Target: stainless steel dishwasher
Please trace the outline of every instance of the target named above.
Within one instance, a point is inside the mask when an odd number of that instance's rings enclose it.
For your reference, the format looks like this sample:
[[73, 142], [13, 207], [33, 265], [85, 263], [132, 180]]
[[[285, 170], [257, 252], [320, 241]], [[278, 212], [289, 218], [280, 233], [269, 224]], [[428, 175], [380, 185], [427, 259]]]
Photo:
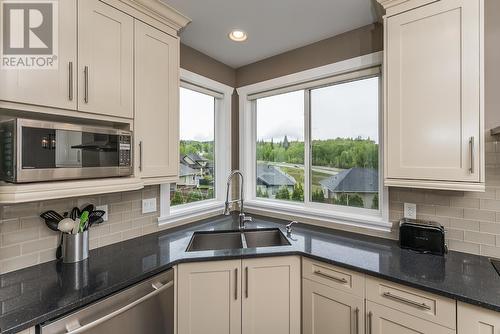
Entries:
[[156, 334], [174, 334], [174, 280], [173, 269], [163, 273], [105, 299], [66, 316], [39, 326], [40, 334], [78, 334], [82, 333], [89, 334], [137, 334], [141, 333]]

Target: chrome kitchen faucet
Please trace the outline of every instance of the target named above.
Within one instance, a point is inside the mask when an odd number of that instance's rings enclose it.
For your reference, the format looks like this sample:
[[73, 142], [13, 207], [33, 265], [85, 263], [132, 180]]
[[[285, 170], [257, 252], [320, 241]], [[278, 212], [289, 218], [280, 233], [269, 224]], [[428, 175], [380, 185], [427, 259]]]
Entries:
[[[227, 180], [227, 187], [225, 205], [224, 211], [224, 215], [229, 216], [231, 213], [231, 204], [235, 203], [240, 202], [239, 207], [240, 211], [239, 216], [239, 228], [240, 230], [245, 228], [245, 223], [253, 221], [251, 217], [246, 217], [244, 211], [244, 201], [243, 197], [244, 189], [244, 178], [242, 173], [238, 170], [233, 170], [230, 174]], [[240, 186], [240, 198], [235, 200], [229, 201], [229, 193], [232, 180], [234, 175], [239, 175], [241, 181]]]

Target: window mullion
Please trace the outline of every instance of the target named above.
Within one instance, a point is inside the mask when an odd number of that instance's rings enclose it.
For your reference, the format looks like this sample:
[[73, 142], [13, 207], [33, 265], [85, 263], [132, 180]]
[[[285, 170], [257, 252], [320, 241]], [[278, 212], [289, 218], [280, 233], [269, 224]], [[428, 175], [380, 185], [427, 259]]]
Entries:
[[311, 90], [307, 88], [304, 92], [304, 206], [310, 206], [311, 182], [311, 177], [310, 179], [311, 171], [311, 124], [310, 120], [311, 116], [311, 102], [310, 104]]

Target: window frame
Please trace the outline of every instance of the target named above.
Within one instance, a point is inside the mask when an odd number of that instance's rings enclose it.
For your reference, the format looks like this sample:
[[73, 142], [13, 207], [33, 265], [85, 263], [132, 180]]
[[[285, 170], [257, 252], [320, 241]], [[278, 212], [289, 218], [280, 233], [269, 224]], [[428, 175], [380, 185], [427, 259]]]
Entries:
[[[244, 191], [246, 200], [246, 208], [258, 213], [280, 215], [294, 219], [300, 219], [329, 227], [333, 224], [338, 224], [369, 228], [384, 231], [391, 231], [392, 225], [389, 221], [389, 211], [388, 188], [384, 186], [384, 168], [383, 153], [384, 149], [383, 102], [383, 89], [382, 52], [378, 52], [367, 55], [277, 78], [243, 87], [236, 88], [239, 96], [240, 168], [245, 175], [247, 187]], [[312, 202], [310, 197], [311, 129], [310, 91], [314, 89], [370, 76], [351, 76], [354, 72], [364, 71], [371, 68], [379, 68], [380, 87], [379, 134], [379, 210], [373, 210]], [[304, 144], [305, 148], [304, 165], [304, 202], [297, 202], [256, 198], [256, 127], [257, 121], [256, 98], [280, 94], [297, 90], [304, 90]]]
[[231, 105], [234, 88], [187, 70], [181, 68], [179, 88], [182, 87], [215, 97], [214, 123], [215, 121], [214, 142], [215, 182], [214, 186], [215, 198], [189, 203], [174, 206], [170, 206], [170, 183], [160, 185], [160, 216], [158, 219], [159, 225], [168, 224], [172, 224], [212, 215], [221, 212], [225, 198], [225, 184], [231, 168]]

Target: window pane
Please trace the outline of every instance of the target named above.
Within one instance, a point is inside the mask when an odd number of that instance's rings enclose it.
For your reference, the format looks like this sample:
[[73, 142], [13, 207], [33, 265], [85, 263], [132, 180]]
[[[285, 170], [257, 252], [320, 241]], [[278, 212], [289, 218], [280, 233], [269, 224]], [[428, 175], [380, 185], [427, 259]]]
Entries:
[[180, 154], [179, 183], [171, 185], [171, 206], [215, 198], [215, 193], [214, 184], [215, 178], [214, 151], [215, 109], [215, 98], [209, 95], [204, 94], [184, 88], [180, 88]]
[[312, 144], [311, 201], [318, 202], [371, 209], [378, 209], [379, 180], [378, 171], [379, 145], [378, 141], [379, 117], [379, 78], [375, 77], [311, 90], [311, 136]]
[[303, 202], [304, 198], [304, 90], [263, 98], [257, 100], [257, 112], [256, 177], [256, 191], [257, 197]]

